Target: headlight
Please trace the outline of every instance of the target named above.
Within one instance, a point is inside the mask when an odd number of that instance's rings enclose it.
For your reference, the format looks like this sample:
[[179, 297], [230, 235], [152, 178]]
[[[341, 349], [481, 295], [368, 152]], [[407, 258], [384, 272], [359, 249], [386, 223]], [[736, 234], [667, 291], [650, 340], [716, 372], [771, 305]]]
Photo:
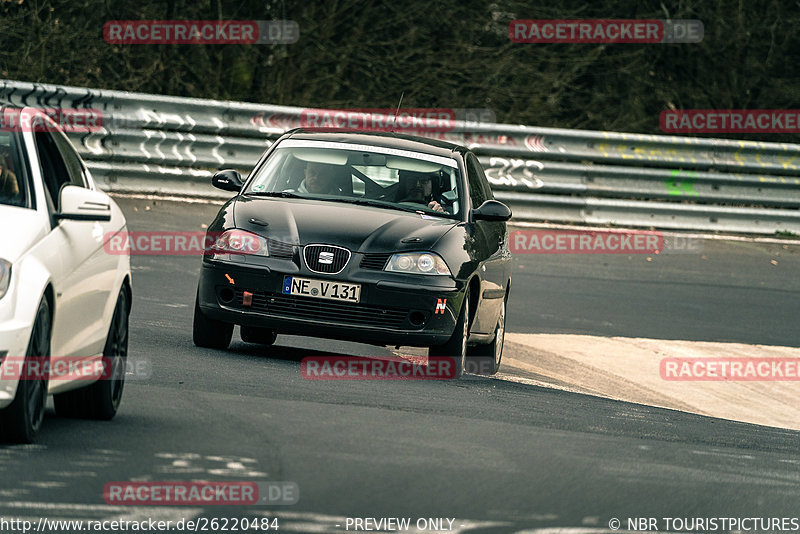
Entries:
[[219, 254], [229, 254], [250, 255], [269, 256], [267, 241], [266, 239], [253, 233], [247, 231], [236, 229], [232, 229], [219, 233], [209, 233], [206, 240], [207, 244], [206, 254], [214, 255]]
[[385, 269], [386, 271], [433, 275], [450, 275], [451, 273], [448, 267], [444, 261], [439, 255], [432, 253], [401, 253], [392, 255]]
[[5, 260], [0, 259], [0, 298], [3, 298], [7, 291], [10, 284], [11, 276], [11, 263]]

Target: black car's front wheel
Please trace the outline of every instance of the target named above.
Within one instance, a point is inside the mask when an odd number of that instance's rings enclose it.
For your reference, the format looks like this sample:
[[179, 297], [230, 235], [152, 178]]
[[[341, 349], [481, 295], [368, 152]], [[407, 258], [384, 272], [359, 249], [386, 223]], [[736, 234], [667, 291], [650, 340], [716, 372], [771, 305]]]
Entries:
[[204, 315], [199, 305], [199, 295], [195, 303], [193, 323], [193, 341], [196, 346], [200, 347], [224, 350], [229, 346], [232, 337], [234, 325], [213, 319]]
[[471, 373], [485, 375], [495, 375], [499, 369], [503, 351], [505, 328], [506, 302], [504, 298], [502, 303], [493, 341], [487, 344], [478, 345], [468, 348], [467, 357], [467, 371]]
[[50, 355], [51, 320], [48, 300], [43, 298], [39, 305], [34, 322], [31, 335], [15, 397], [12, 403], [0, 412], [0, 438], [6, 441], [25, 443], [31, 443], [35, 440], [44, 417], [48, 387], [48, 375], [43, 370], [43, 364]]
[[453, 359], [455, 367], [454, 371], [453, 378], [462, 378], [465, 368], [467, 349], [467, 344], [469, 329], [469, 291], [466, 291], [460, 313], [458, 317], [454, 331], [450, 339], [444, 345], [433, 346], [429, 348], [429, 357], [449, 357]]

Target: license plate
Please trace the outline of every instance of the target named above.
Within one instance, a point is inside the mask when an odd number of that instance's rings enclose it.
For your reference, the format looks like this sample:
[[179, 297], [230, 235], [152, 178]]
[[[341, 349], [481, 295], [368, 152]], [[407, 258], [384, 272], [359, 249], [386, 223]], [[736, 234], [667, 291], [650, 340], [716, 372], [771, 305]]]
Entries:
[[359, 302], [360, 298], [360, 284], [353, 284], [340, 282], [328, 281], [286, 276], [283, 285], [283, 293], [289, 295], [307, 296], [309, 297], [352, 302]]

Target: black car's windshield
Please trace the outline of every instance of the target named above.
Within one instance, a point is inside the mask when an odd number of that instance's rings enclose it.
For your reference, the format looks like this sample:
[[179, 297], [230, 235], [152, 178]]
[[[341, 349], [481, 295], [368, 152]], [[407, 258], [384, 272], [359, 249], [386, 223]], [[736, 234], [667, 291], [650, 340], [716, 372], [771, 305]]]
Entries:
[[19, 158], [16, 146], [16, 137], [10, 132], [0, 132], [0, 204], [26, 207], [26, 199], [25, 180], [21, 179]]
[[355, 203], [405, 211], [414, 211], [446, 217], [459, 217], [463, 209], [459, 191], [459, 173], [456, 160], [452, 158], [392, 148], [320, 141], [290, 140], [281, 143], [249, 184], [244, 194], [308, 198]]

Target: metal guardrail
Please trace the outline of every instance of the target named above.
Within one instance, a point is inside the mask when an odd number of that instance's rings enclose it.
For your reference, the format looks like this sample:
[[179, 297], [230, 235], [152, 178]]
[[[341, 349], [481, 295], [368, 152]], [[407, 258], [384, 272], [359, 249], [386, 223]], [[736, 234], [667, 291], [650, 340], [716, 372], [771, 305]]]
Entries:
[[[457, 121], [450, 132], [424, 134], [468, 146], [479, 155], [498, 197], [512, 205], [517, 219], [682, 229], [756, 233], [784, 231], [800, 234], [800, 145], [791, 144], [543, 128], [502, 124], [473, 124]], [[97, 131], [68, 133], [101, 187], [112, 191], [187, 194], [201, 196], [221, 196], [208, 183], [213, 170], [229, 166], [248, 172], [263, 152], [282, 132], [300, 125], [303, 108], [174, 97], [0, 80], [0, 101], [42, 108], [89, 108], [101, 111], [103, 127]]]

